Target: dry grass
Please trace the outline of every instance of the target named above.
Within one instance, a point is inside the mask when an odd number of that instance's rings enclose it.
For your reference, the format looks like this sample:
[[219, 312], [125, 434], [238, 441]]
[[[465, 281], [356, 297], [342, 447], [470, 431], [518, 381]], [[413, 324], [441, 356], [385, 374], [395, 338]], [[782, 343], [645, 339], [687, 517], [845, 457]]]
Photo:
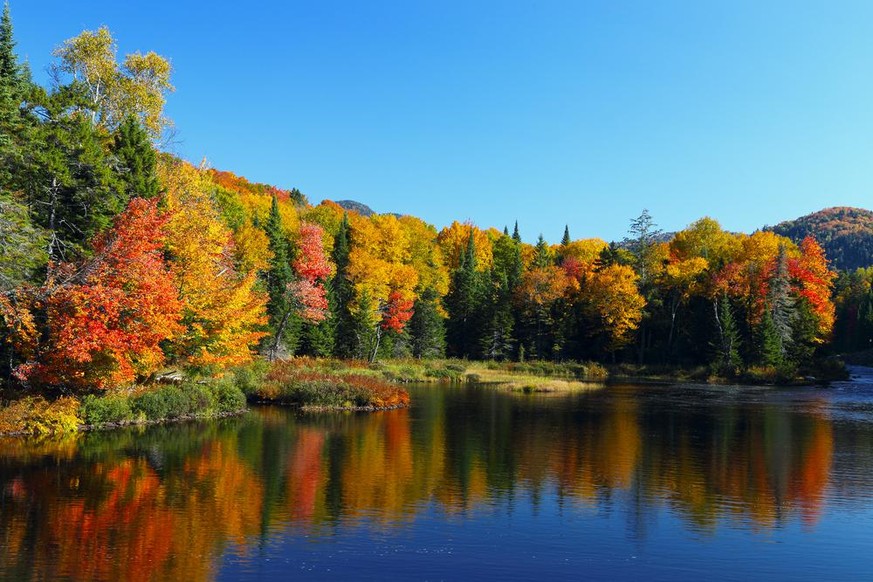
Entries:
[[472, 366], [468, 371], [468, 380], [486, 384], [493, 384], [508, 390], [530, 393], [534, 392], [542, 393], [580, 391], [600, 389], [604, 386], [602, 382], [543, 376], [490, 369], [486, 367]]

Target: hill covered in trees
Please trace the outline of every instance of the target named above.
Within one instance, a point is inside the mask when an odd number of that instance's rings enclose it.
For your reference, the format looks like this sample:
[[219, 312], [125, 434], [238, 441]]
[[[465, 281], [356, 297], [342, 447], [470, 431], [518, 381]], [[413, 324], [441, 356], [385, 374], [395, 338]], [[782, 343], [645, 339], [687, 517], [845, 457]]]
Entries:
[[848, 271], [873, 266], [873, 211], [859, 208], [845, 207], [832, 207], [792, 220], [784, 222], [766, 229], [799, 242], [808, 236], [813, 236], [823, 248], [833, 267], [839, 270]]

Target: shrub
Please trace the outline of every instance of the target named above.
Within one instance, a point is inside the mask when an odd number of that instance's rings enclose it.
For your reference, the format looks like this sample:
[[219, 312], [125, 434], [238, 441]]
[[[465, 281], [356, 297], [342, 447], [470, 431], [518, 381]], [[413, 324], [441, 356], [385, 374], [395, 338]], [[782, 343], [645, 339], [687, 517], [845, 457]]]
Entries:
[[80, 403], [75, 397], [62, 397], [54, 401], [48, 401], [42, 397], [28, 397], [13, 402], [0, 410], [0, 433], [19, 433], [43, 436], [77, 431], [80, 424], [80, 419], [78, 415]]
[[146, 420], [154, 421], [177, 418], [189, 414], [191, 400], [181, 388], [176, 386], [165, 386], [152, 391], [141, 394], [134, 398], [131, 405], [132, 411], [141, 415]]
[[228, 380], [223, 380], [211, 385], [211, 390], [214, 400], [215, 412], [221, 414], [225, 414], [237, 412], [243, 410], [246, 405], [246, 396], [239, 386]]
[[247, 365], [236, 369], [233, 374], [234, 384], [246, 395], [255, 394], [264, 384], [266, 376], [270, 369], [270, 363], [264, 360], [257, 360]]
[[288, 362], [275, 362], [266, 375], [263, 385], [252, 396], [263, 401], [307, 407], [348, 408], [388, 408], [407, 405], [409, 400], [408, 393], [391, 384], [383, 379], [361, 374], [340, 375], [326, 371], [306, 370]]
[[93, 426], [111, 423], [129, 422], [135, 418], [131, 409], [129, 398], [122, 395], [107, 395], [102, 397], [94, 395], [89, 395], [84, 398], [81, 408], [81, 416], [84, 423]]
[[461, 372], [448, 368], [450, 367], [442, 368], [433, 368], [429, 367], [425, 369], [425, 376], [431, 378], [444, 379], [454, 381], [458, 381], [461, 376]]

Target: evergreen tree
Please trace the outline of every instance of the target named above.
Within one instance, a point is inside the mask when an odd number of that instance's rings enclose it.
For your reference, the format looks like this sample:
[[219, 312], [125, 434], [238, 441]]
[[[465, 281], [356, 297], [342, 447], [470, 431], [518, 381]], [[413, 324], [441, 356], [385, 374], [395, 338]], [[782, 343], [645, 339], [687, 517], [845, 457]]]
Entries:
[[415, 303], [412, 317], [408, 325], [413, 356], [420, 359], [437, 358], [443, 357], [445, 353], [445, 329], [444, 320], [439, 312], [438, 295], [435, 290], [428, 288], [421, 293]]
[[565, 247], [571, 243], [571, 239], [570, 237], [568, 225], [565, 225], [565, 228], [561, 243]]
[[515, 222], [513, 234], [512, 236], [513, 240], [520, 244], [521, 241], [521, 237], [519, 232], [518, 221], [516, 220]]
[[816, 347], [816, 341], [817, 323], [813, 313], [806, 301], [800, 301], [796, 306], [796, 311], [791, 323], [791, 341], [786, 351], [786, 358], [795, 365], [809, 365], [813, 358]]
[[538, 268], [543, 268], [553, 265], [553, 260], [551, 250], [541, 234], [540, 234], [535, 248], [535, 252], [532, 266]]
[[0, 190], [18, 191], [21, 187], [21, 174], [33, 144], [33, 127], [36, 121], [22, 105], [26, 99], [32, 85], [26, 70], [18, 64], [11, 18], [8, 3], [5, 3], [0, 23]]
[[480, 323], [483, 289], [481, 274], [477, 270], [474, 239], [471, 232], [465, 252], [461, 257], [460, 265], [452, 274], [449, 292], [445, 299], [445, 305], [450, 317], [447, 326], [447, 337], [450, 354], [459, 357], [473, 358], [477, 356], [481, 329]]
[[510, 359], [513, 354], [515, 342], [514, 333], [515, 319], [512, 307], [512, 292], [506, 271], [495, 269], [490, 272], [491, 283], [486, 289], [483, 299], [484, 322], [480, 342], [479, 350], [484, 358], [498, 360]]
[[780, 246], [776, 264], [775, 272], [770, 282], [770, 287], [768, 296], [773, 323], [782, 348], [782, 356], [784, 357], [792, 341], [793, 323], [796, 313], [795, 301], [791, 294], [791, 283], [789, 275], [787, 254], [784, 246]]
[[351, 248], [350, 227], [347, 214], [344, 215], [335, 239], [332, 254], [332, 260], [336, 267], [336, 272], [328, 287], [328, 295], [334, 328], [334, 354], [339, 357], [352, 357], [356, 353], [357, 341], [355, 320], [351, 310], [354, 299], [354, 287], [348, 276], [349, 256]]
[[717, 341], [714, 346], [716, 350], [716, 366], [723, 371], [735, 371], [740, 364], [739, 349], [740, 339], [736, 321], [728, 297], [714, 300], [713, 304], [718, 335]]
[[505, 359], [512, 358], [518, 343], [516, 333], [518, 326], [517, 315], [513, 307], [513, 298], [522, 278], [524, 268], [521, 255], [521, 244], [505, 234], [493, 242], [493, 267], [490, 277], [490, 284], [485, 299], [485, 312], [481, 350], [485, 356], [494, 359]]
[[301, 330], [299, 354], [308, 355], [318, 357], [330, 357], [334, 353], [335, 331], [335, 322], [333, 317], [328, 317], [323, 320], [315, 324], [309, 323], [304, 323]]
[[767, 366], [772, 366], [779, 367], [783, 362], [783, 357], [784, 349], [779, 332], [774, 322], [770, 308], [766, 309], [761, 322], [757, 325], [756, 339], [758, 360], [760, 364]]
[[10, 9], [8, 2], [4, 2], [2, 17], [0, 17], [0, 80], [4, 81], [11, 78], [17, 77], [20, 71], [15, 50], [15, 43], [11, 18]]
[[269, 300], [267, 310], [271, 335], [267, 338], [267, 352], [270, 359], [276, 359], [285, 349], [293, 353], [297, 345], [300, 321], [295, 312], [293, 299], [289, 291], [289, 285], [294, 281], [294, 274], [291, 266], [292, 248], [284, 232], [279, 211], [277, 198], [273, 195], [270, 213], [264, 227], [272, 256], [266, 276]]
[[156, 155], [146, 131], [134, 117], [128, 117], [122, 124], [116, 132], [113, 150], [121, 167], [121, 179], [124, 198], [128, 200], [134, 197], [153, 198], [159, 195], [159, 184], [156, 172]]
[[111, 224], [112, 220], [125, 206], [114, 164], [105, 146], [107, 139], [103, 131], [81, 116], [55, 118], [54, 122], [39, 124], [33, 140], [41, 145], [32, 152], [20, 175], [22, 189], [36, 225], [49, 232], [48, 254], [55, 263], [87, 254], [87, 242]]

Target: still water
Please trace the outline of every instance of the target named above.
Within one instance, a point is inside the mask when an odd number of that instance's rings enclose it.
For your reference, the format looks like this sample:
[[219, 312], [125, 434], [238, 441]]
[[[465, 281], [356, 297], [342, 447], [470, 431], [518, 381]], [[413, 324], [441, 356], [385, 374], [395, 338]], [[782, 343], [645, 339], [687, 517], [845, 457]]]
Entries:
[[733, 388], [697, 386], [615, 386], [569, 395], [517, 395], [483, 387], [413, 386], [413, 408], [374, 414], [303, 414], [277, 407], [258, 408], [243, 417], [219, 421], [84, 435], [62, 442], [0, 441], [0, 578], [14, 580], [101, 579], [105, 580], [364, 579], [607, 579], [611, 580], [790, 579], [806, 580], [869, 579], [873, 576], [873, 377], [823, 388]]

